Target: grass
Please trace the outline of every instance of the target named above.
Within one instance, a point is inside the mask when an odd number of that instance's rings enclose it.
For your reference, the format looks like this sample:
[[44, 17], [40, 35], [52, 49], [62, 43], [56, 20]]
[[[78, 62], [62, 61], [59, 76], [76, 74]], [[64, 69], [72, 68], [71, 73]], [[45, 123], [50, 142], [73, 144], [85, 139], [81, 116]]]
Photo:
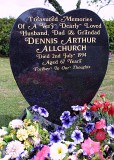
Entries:
[[108, 100], [109, 99], [114, 105], [114, 55], [110, 61], [109, 60], [107, 71], [104, 79], [101, 86], [98, 91], [97, 94], [97, 95], [101, 93], [105, 93]]
[[29, 106], [28, 104], [23, 97], [20, 92], [17, 86], [11, 71], [10, 66], [9, 59], [7, 58], [0, 58], [0, 126], [2, 125], [6, 125], [10, 120], [15, 118], [19, 116], [25, 108]]
[[[21, 93], [17, 86], [12, 73], [11, 71], [9, 59], [7, 58], [0, 57], [0, 126], [6, 126], [10, 120], [11, 120], [20, 116], [25, 108], [27, 108], [29, 105], [24, 98]], [[110, 62], [109, 60], [109, 63], [107, 73], [99, 90], [96, 95], [100, 93], [106, 93], [109, 100], [114, 103], [114, 56]], [[96, 96], [95, 97], [96, 99]]]

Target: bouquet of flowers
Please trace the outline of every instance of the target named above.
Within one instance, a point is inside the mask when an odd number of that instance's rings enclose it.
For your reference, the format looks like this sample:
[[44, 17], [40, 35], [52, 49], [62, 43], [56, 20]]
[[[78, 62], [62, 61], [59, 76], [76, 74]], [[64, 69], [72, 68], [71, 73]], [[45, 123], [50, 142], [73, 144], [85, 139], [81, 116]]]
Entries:
[[113, 160], [114, 158], [114, 107], [109, 101], [105, 100], [105, 95], [101, 94], [99, 97], [103, 100], [101, 101], [95, 100], [92, 105], [85, 104], [82, 106], [77, 105], [71, 106], [72, 110], [73, 110], [72, 114], [68, 111], [64, 111], [60, 117], [62, 125], [57, 127], [55, 131], [48, 131], [42, 127], [37, 118], [38, 114], [47, 118], [49, 114], [45, 108], [40, 107], [36, 105], [32, 107], [32, 111], [27, 110], [27, 115], [24, 120], [18, 119], [13, 120], [9, 123], [8, 127], [3, 127], [0, 130], [0, 152], [1, 160], [12, 160], [10, 159], [19, 160]]

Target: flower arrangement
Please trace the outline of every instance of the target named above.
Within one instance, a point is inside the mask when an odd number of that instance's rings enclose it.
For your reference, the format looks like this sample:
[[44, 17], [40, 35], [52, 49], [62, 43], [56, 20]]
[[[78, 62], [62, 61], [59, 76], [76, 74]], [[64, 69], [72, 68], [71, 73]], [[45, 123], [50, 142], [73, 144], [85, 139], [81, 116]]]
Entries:
[[101, 101], [95, 100], [92, 105], [85, 104], [82, 106], [77, 105], [71, 106], [72, 110], [73, 110], [72, 114], [68, 111], [64, 111], [60, 117], [61, 123], [62, 121], [62, 126], [58, 126], [55, 131], [51, 132], [48, 131], [42, 127], [37, 119], [36, 120], [37, 115], [42, 115], [40, 116], [48, 117], [49, 114], [45, 108], [40, 107], [36, 105], [32, 107], [32, 111], [27, 110], [27, 116], [23, 121], [19, 119], [12, 120], [7, 127], [3, 127], [0, 130], [0, 152], [1, 160], [12, 160], [10, 159], [19, 160], [113, 160], [114, 158], [114, 107], [109, 101], [105, 100], [105, 95], [101, 94], [99, 97], [103, 100]]

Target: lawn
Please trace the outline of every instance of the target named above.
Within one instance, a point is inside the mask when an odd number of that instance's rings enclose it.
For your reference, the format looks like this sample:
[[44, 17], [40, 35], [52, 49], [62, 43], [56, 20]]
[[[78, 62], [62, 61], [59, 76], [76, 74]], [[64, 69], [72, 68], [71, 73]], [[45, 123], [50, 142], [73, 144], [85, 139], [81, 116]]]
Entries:
[[[12, 73], [11, 71], [9, 59], [7, 58], [0, 57], [0, 126], [7, 125], [9, 121], [20, 116], [25, 108], [29, 106], [29, 105], [23, 97], [17, 86]], [[101, 86], [99, 90], [96, 95], [100, 93], [106, 93], [109, 100], [114, 103], [114, 56], [109, 62], [107, 73]], [[96, 96], [95, 97], [96, 99]]]
[[111, 60], [109, 60], [107, 71], [104, 79], [101, 86], [98, 91], [97, 94], [97, 95], [101, 93], [104, 93], [108, 96], [106, 96], [114, 105], [114, 55]]
[[0, 58], [0, 126], [2, 125], [6, 125], [10, 120], [17, 117], [21, 114], [24, 109], [25, 108], [29, 106], [28, 104], [23, 97], [18, 88], [15, 81], [11, 71], [9, 60], [8, 58]]

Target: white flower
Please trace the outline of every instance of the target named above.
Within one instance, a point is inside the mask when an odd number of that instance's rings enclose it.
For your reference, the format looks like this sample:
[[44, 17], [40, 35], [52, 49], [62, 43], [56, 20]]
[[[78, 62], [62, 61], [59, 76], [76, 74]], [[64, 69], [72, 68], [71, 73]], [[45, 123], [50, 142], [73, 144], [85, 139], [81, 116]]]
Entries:
[[17, 140], [13, 141], [9, 142], [9, 143], [6, 148], [6, 154], [12, 157], [10, 158], [13, 159], [17, 157], [23, 152], [24, 152], [24, 146], [20, 141]]
[[65, 156], [68, 151], [67, 146], [66, 145], [59, 142], [60, 143], [54, 143], [50, 148], [50, 155], [52, 159], [57, 160], [62, 160]]
[[34, 146], [38, 146], [39, 145], [41, 140], [40, 137], [34, 137], [32, 138], [34, 142], [33, 141], [34, 145]]
[[6, 155], [4, 158], [0, 159], [1, 160], [10, 160], [11, 156], [10, 155]]
[[6, 135], [7, 133], [8, 132], [3, 129], [0, 129], [0, 137]]
[[67, 160], [78, 160], [76, 156], [77, 155], [73, 155], [69, 156]]
[[19, 119], [14, 119], [16, 120], [12, 120], [9, 124], [10, 127], [14, 129], [17, 128], [22, 128], [23, 126], [23, 121]]
[[2, 143], [3, 139], [4, 138], [0, 138], [0, 143]]

